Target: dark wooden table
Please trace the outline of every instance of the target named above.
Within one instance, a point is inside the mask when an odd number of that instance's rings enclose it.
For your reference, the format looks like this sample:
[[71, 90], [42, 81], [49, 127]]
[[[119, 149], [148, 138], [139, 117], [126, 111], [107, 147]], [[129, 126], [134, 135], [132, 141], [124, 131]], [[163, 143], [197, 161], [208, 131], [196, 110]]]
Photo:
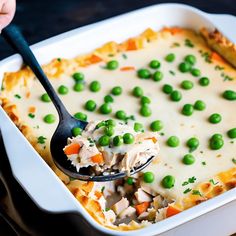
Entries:
[[[14, 22], [16, 24], [20, 27], [30, 44], [32, 44], [42, 40], [69, 30], [95, 22], [143, 7], [159, 3], [164, 3], [168, 1], [154, 0], [68, 0], [59, 0], [55, 1], [51, 0], [42, 0], [38, 1], [30, 0], [17, 0], [17, 10]], [[235, 0], [183, 0], [181, 1], [175, 1], [175, 2], [188, 4], [196, 7], [204, 11], [212, 13], [224, 13], [236, 15], [236, 4]], [[0, 60], [12, 54], [13, 52], [5, 42], [0, 37]], [[0, 236], [6, 236], [15, 235], [4, 222], [0, 217]]]

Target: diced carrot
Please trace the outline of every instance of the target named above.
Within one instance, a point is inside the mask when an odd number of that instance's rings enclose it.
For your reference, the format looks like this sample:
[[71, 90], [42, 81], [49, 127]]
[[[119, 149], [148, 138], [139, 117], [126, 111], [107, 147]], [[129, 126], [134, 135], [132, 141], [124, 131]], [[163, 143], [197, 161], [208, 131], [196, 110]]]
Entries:
[[127, 42], [127, 46], [126, 50], [129, 50], [127, 51], [132, 50], [137, 50], [138, 49], [136, 43], [137, 42], [133, 39], [129, 39]]
[[85, 192], [88, 193], [92, 191], [90, 190], [92, 190], [94, 186], [94, 182], [90, 181], [89, 181], [86, 183], [82, 184], [80, 188]]
[[95, 191], [95, 195], [99, 200], [100, 198], [103, 194], [99, 191]]
[[173, 35], [174, 35], [178, 33], [181, 33], [182, 31], [182, 29], [178, 27], [169, 27], [171, 28], [166, 27], [162, 30], [165, 31], [169, 32]]
[[218, 53], [214, 52], [212, 52], [211, 55], [211, 59], [216, 61], [223, 62], [224, 62], [224, 60]]
[[28, 98], [32, 95], [31, 94], [29, 90], [26, 94], [26, 98]]
[[32, 106], [30, 108], [29, 106], [29, 110], [28, 108], [29, 113], [35, 113], [36, 111], [36, 107]]
[[88, 58], [90, 59], [88, 59], [91, 64], [97, 63], [103, 60], [98, 56], [94, 54], [93, 54]]
[[152, 138], [148, 138], [144, 139], [147, 140], [151, 139], [153, 142], [154, 143], [158, 142], [156, 141], [158, 140], [154, 137], [150, 137]]
[[120, 68], [121, 71], [126, 71], [135, 70], [135, 67], [133, 66], [128, 66]]
[[97, 154], [91, 157], [92, 162], [100, 164], [104, 162], [104, 159], [102, 154], [100, 153]]
[[80, 146], [81, 145], [77, 143], [73, 143], [69, 145], [64, 149], [64, 153], [67, 155], [78, 154], [79, 152]]
[[181, 212], [181, 211], [173, 206], [170, 205], [167, 209], [166, 213], [166, 217], [169, 217], [177, 214]]
[[149, 202], [143, 202], [143, 203], [136, 205], [135, 208], [137, 212], [138, 216], [139, 215], [146, 211], [150, 204]]

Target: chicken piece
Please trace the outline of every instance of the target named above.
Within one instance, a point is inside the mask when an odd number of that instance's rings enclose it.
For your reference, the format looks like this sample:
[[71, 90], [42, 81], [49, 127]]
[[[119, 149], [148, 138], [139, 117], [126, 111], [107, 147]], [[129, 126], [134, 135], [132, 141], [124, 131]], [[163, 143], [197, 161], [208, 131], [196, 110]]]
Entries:
[[118, 186], [117, 189], [117, 191], [123, 198], [126, 194], [126, 192], [124, 187], [122, 186]]
[[122, 219], [128, 217], [133, 218], [135, 216], [136, 210], [134, 207], [130, 206], [129, 207], [123, 210], [118, 216], [118, 217]]
[[111, 210], [106, 211], [105, 209], [104, 214], [104, 215], [107, 222], [108, 223], [114, 223], [116, 219], [116, 215], [113, 210], [109, 209]]
[[121, 197], [123, 198], [112, 206], [112, 210], [117, 214], [115, 215], [119, 215], [124, 209], [128, 208], [129, 204], [129, 200], [128, 202], [127, 198]]
[[152, 201], [152, 197], [141, 189], [140, 187], [134, 194], [138, 202], [139, 203], [146, 202], [150, 202]]
[[139, 221], [140, 220], [143, 220], [154, 221], [156, 217], [156, 210], [153, 208], [149, 209], [147, 210], [149, 211], [144, 212], [138, 216]]
[[150, 186], [143, 182], [141, 182], [141, 189], [147, 193], [153, 196], [156, 196], [157, 194], [158, 193], [151, 188], [150, 187]]
[[165, 215], [166, 217], [166, 213], [167, 207], [159, 209], [158, 210], [156, 213], [156, 215], [155, 222], [156, 222], [160, 221], [166, 218]]

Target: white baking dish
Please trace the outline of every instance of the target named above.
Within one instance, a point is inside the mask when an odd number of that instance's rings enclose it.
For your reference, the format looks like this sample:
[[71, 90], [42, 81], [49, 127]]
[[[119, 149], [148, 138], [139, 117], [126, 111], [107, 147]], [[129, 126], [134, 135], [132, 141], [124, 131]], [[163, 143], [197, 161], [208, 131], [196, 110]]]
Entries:
[[[123, 232], [110, 230], [98, 224], [90, 216], [45, 163], [15, 126], [10, 120], [1, 107], [0, 109], [0, 125], [9, 157], [14, 176], [37, 205], [44, 210], [52, 212], [67, 212], [71, 211], [80, 213], [90, 224], [93, 228], [105, 234], [112, 235], [179, 235], [228, 235], [236, 232], [236, 189], [233, 189], [215, 198], [151, 226], [137, 231]], [[233, 41], [236, 42], [236, 31], [232, 30], [236, 28], [236, 17], [228, 15], [220, 15], [208, 14], [191, 7], [179, 4], [161, 4], [142, 9], [78, 29], [68, 32], [44, 41], [31, 47], [41, 64], [49, 62], [52, 58], [59, 57], [71, 58], [79, 54], [89, 52], [107, 42], [112, 40], [120, 42], [132, 36], [137, 35], [147, 28], [150, 27], [157, 30], [165, 26], [178, 26], [192, 28], [197, 30], [204, 26], [211, 29], [215, 27], [219, 28], [223, 33]], [[22, 64], [22, 60], [18, 55], [14, 55], [0, 62], [0, 85], [4, 71], [14, 71], [19, 69]]]

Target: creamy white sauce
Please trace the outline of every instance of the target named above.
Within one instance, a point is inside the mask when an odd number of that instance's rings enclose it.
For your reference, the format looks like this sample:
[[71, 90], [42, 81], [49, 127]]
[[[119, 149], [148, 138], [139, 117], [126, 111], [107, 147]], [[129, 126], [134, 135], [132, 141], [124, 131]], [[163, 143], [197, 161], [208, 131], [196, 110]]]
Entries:
[[[185, 37], [181, 36], [177, 36], [166, 39], [161, 39], [149, 44], [145, 49], [134, 51], [126, 52], [127, 59], [124, 59], [121, 54], [114, 58], [119, 61], [119, 67], [128, 66], [135, 66], [136, 69], [148, 67], [148, 63], [153, 59], [157, 59], [161, 61], [161, 70], [164, 74], [163, 80], [155, 83], [152, 79], [146, 80], [139, 79], [136, 75], [136, 71], [127, 71], [123, 72], [119, 70], [111, 71], [100, 68], [106, 63], [101, 63], [84, 68], [78, 68], [78, 71], [85, 73], [86, 86], [83, 92], [77, 92], [73, 91], [74, 82], [72, 78], [55, 79], [51, 81], [56, 90], [62, 84], [68, 86], [70, 90], [68, 95], [59, 95], [71, 114], [81, 111], [88, 115], [88, 120], [101, 120], [110, 117], [114, 117], [116, 110], [123, 110], [127, 112], [127, 115], [134, 115], [137, 121], [143, 123], [147, 129], [152, 121], [157, 120], [163, 121], [165, 127], [160, 131], [165, 134], [159, 138], [160, 151], [159, 156], [160, 162], [151, 164], [143, 171], [152, 171], [155, 175], [155, 180], [152, 184], [148, 184], [153, 190], [166, 196], [167, 195], [174, 199], [184, 196], [183, 191], [187, 188], [181, 184], [190, 177], [195, 176], [197, 180], [194, 184], [209, 179], [216, 174], [234, 166], [231, 158], [236, 158], [236, 142], [232, 143], [226, 134], [227, 130], [236, 127], [236, 122], [235, 113], [236, 105], [235, 101], [227, 101], [220, 96], [223, 91], [227, 89], [231, 89], [236, 90], [236, 81], [224, 81], [220, 74], [223, 72], [214, 70], [215, 65], [206, 63], [198, 51], [199, 47], [190, 48], [183, 45]], [[51, 103], [43, 103], [39, 98], [44, 91], [37, 80], [33, 85], [30, 99], [20, 99], [12, 98], [19, 106], [20, 116], [32, 127], [39, 127], [34, 129], [37, 135], [47, 137], [47, 146], [57, 125], [57, 121], [53, 124], [47, 124], [43, 122], [43, 117], [49, 113], [57, 114], [55, 109]], [[103, 102], [104, 95], [108, 95], [113, 87], [118, 85], [123, 88], [123, 92], [121, 96], [114, 96], [114, 102], [112, 106], [113, 111], [111, 115], [102, 115], [97, 112], [89, 112], [84, 110], [84, 105], [87, 100], [92, 99], [96, 101], [98, 108]], [[209, 86], [203, 87], [198, 84], [198, 79], [189, 73], [181, 73], [178, 69], [178, 65], [187, 54], [194, 54], [197, 58], [197, 62], [195, 67], [200, 69], [203, 76], [209, 77], [211, 82]], [[144, 94], [151, 98], [151, 103], [152, 115], [146, 118], [139, 115], [140, 104], [140, 100], [130, 94], [134, 86], [141, 86], [144, 90]], [[192, 165], [184, 165], [181, 161], [183, 156], [189, 152], [185, 142], [192, 137], [197, 137], [200, 141], [200, 146], [193, 153], [197, 161]], [[189, 103], [193, 104], [198, 99], [203, 100], [206, 104], [207, 108], [203, 111], [194, 111], [194, 114], [188, 117], [181, 114], [181, 110], [184, 104]], [[183, 97], [180, 102], [174, 102], [170, 100], [168, 96], [161, 91], [163, 84], [170, 84], [176, 89], [182, 92]], [[221, 133], [224, 137], [224, 146], [219, 150], [213, 151], [208, 148], [209, 138], [215, 133]], [[160, 183], [162, 178], [167, 175], [171, 175], [175, 176], [176, 182], [174, 188], [167, 190], [162, 187]], [[175, 148], [167, 147], [166, 142], [167, 138], [172, 135], [176, 135], [180, 138], [181, 144]], [[100, 91], [96, 93], [89, 91], [88, 87], [89, 83], [94, 80], [98, 80], [102, 82], [102, 87]], [[218, 124], [210, 124], [207, 119], [213, 113], [218, 113], [222, 115], [222, 121]], [[187, 91], [180, 88], [180, 82], [187, 79], [194, 83], [194, 88]], [[28, 118], [28, 106], [37, 106], [36, 116], [34, 119]], [[174, 52], [177, 57], [173, 63], [169, 63], [163, 60], [166, 54]], [[175, 42], [179, 42], [182, 47], [171, 48], [170, 46]], [[177, 75], [170, 74], [170, 70], [174, 71]], [[201, 164], [206, 161], [206, 165]]]

